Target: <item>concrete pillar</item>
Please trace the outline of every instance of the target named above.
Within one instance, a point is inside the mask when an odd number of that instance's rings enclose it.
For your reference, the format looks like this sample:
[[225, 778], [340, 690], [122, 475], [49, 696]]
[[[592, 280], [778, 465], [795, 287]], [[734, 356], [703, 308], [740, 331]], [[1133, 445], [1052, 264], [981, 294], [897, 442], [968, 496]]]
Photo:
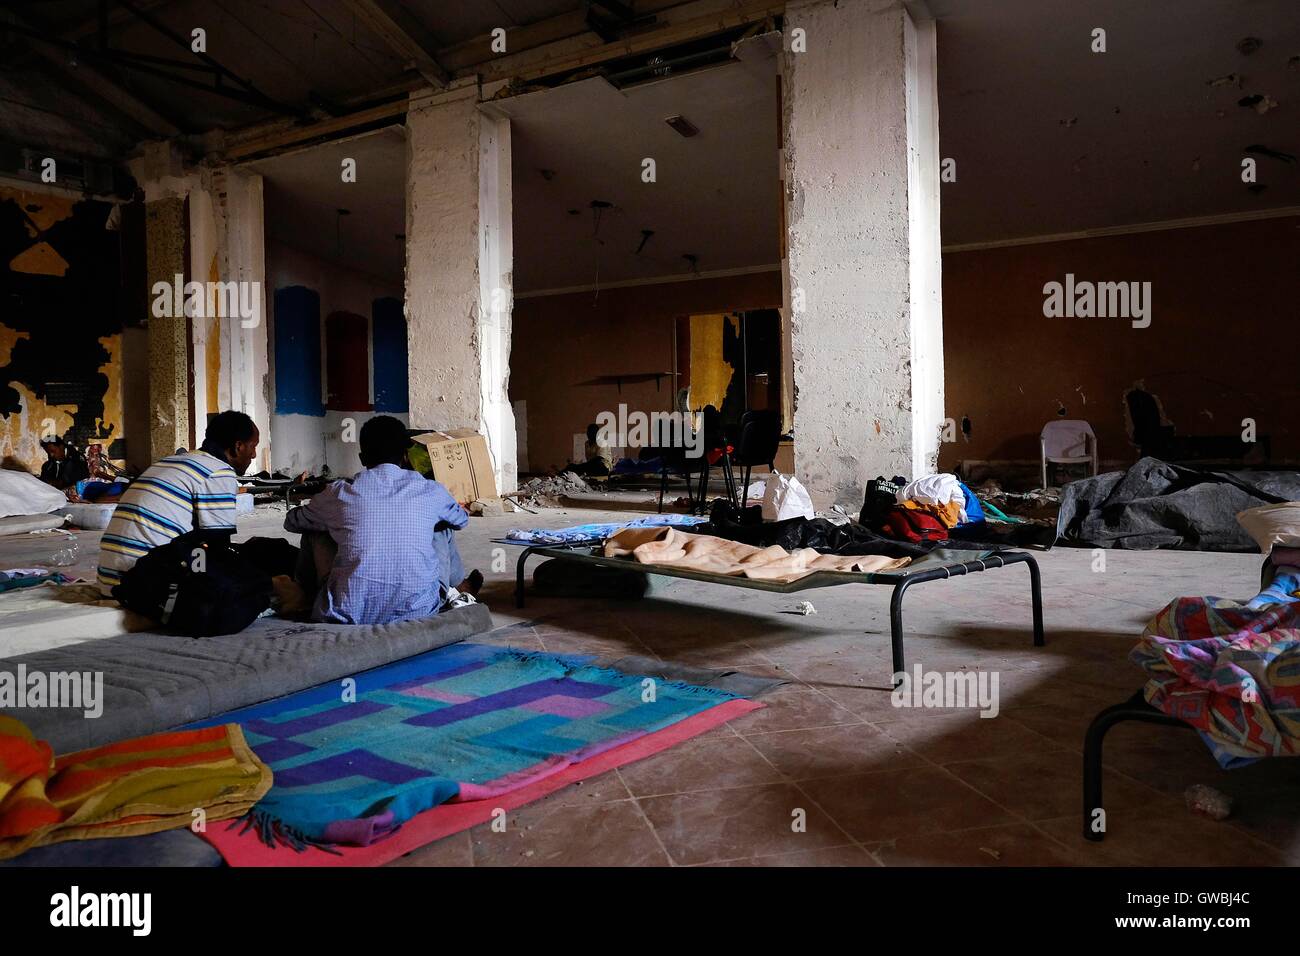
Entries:
[[[150, 417], [150, 452], [152, 461], [172, 453], [179, 447], [190, 447], [189, 418], [190, 413], [187, 346], [187, 322], [183, 311], [172, 308], [158, 308], [151, 311], [148, 327]], [[172, 196], [146, 202], [146, 263], [148, 286], [152, 291], [156, 283], [171, 288], [177, 275], [184, 276], [188, 270], [185, 258], [187, 229], [184, 198]]]
[[936, 470], [945, 417], [942, 306], [940, 203], [940, 159], [938, 122], [936, 21], [904, 16], [909, 167], [908, 188], [910, 315], [912, 353], [912, 476]]
[[[241, 169], [188, 166], [173, 142], [145, 143], [129, 165], [145, 194], [148, 279], [151, 291], [156, 281], [172, 287], [178, 274], [203, 287], [184, 286], [180, 310], [172, 297], [170, 315], [150, 317], [149, 334], [151, 453], [154, 460], [181, 447], [196, 447], [203, 439], [208, 414], [231, 409], [243, 411], [255, 420], [261, 433], [258, 459], [249, 469], [255, 471], [270, 467], [269, 353], [266, 314], [263, 190], [262, 176]], [[193, 414], [194, 436], [188, 427]], [[194, 311], [188, 321], [183, 309]]]
[[[202, 441], [208, 416], [221, 410], [218, 394], [221, 366], [219, 346], [219, 319], [211, 314], [192, 315], [190, 323], [193, 391], [191, 397], [197, 442]], [[213, 189], [197, 188], [189, 191], [189, 222], [190, 238], [189, 275], [194, 282], [217, 282], [221, 280], [220, 249]], [[202, 178], [210, 180], [210, 173]]]
[[224, 281], [238, 283], [240, 302], [249, 306], [248, 315], [226, 315], [214, 320], [221, 339], [221, 363], [218, 396], [220, 410], [233, 409], [246, 413], [257, 423], [261, 436], [257, 461], [249, 470], [269, 469], [271, 455], [269, 347], [266, 296], [265, 238], [262, 176], [228, 166], [212, 178], [213, 190], [225, 200], [217, 206], [218, 235], [220, 240], [218, 267]]
[[406, 304], [411, 426], [423, 428], [475, 428], [487, 436], [499, 492], [514, 490], [517, 484], [516, 438], [513, 411], [507, 397], [512, 303], [512, 272], [510, 134], [509, 121], [481, 104], [477, 84], [468, 83], [445, 93], [413, 97], [407, 116], [408, 139]]
[[787, 276], [795, 386], [794, 430], [797, 473], [821, 507], [837, 502], [860, 508], [865, 482], [877, 474], [913, 476], [933, 469], [942, 417], [942, 362], [936, 82], [933, 22], [914, 24], [900, 0], [810, 0], [787, 5], [783, 71], [784, 176], [787, 204]]

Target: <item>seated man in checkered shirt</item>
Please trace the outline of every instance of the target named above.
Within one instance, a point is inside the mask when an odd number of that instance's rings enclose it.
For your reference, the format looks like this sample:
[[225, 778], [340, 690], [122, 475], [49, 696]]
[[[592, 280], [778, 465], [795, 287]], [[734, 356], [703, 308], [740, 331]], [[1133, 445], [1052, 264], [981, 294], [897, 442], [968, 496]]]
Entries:
[[406, 454], [411, 443], [403, 422], [390, 416], [377, 416], [365, 422], [360, 433], [360, 457], [365, 469], [351, 481], [337, 481], [285, 516], [285, 530], [303, 534], [299, 580], [311, 600], [316, 578], [321, 582], [311, 610], [312, 620], [353, 624], [380, 624], [432, 616], [457, 592], [475, 594], [483, 578], [477, 570], [466, 581], [452, 531], [465, 527], [470, 517], [441, 484], [410, 469]]

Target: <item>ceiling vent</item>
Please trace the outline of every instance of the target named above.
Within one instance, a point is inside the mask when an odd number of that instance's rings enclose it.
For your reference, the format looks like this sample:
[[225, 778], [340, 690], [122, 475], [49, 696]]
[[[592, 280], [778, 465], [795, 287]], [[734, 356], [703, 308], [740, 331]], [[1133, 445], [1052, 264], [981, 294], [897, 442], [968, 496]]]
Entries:
[[688, 138], [695, 136], [699, 133], [699, 128], [684, 117], [680, 115], [674, 115], [666, 118], [665, 121], [670, 127], [682, 136]]

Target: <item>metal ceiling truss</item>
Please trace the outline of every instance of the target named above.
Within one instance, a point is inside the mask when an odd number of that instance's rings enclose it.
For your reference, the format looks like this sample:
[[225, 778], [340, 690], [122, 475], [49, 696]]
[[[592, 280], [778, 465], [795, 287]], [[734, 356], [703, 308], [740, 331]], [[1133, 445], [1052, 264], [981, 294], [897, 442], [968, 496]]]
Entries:
[[[99, 30], [85, 38], [96, 42], [73, 42], [52, 31], [14, 22], [5, 23], [5, 29], [66, 51], [74, 56], [88, 61], [161, 78], [169, 82], [292, 117], [310, 120], [310, 114], [305, 110], [282, 103], [263, 93], [250, 81], [233, 72], [209, 54], [192, 50], [191, 39], [178, 33], [157, 19], [152, 13], [129, 0], [99, 0]], [[186, 60], [141, 53], [109, 46], [109, 9], [114, 4], [188, 52], [196, 60]]]

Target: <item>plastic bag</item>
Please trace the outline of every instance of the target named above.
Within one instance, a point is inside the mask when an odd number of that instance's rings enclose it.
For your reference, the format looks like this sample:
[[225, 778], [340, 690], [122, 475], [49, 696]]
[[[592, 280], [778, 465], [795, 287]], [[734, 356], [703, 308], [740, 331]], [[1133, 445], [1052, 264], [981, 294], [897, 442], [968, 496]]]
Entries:
[[47, 514], [68, 504], [64, 493], [29, 473], [13, 470], [0, 470], [0, 517]]
[[797, 478], [774, 471], [767, 479], [762, 506], [762, 516], [765, 521], [777, 521], [801, 516], [810, 519], [815, 515], [810, 495], [806, 489]]

